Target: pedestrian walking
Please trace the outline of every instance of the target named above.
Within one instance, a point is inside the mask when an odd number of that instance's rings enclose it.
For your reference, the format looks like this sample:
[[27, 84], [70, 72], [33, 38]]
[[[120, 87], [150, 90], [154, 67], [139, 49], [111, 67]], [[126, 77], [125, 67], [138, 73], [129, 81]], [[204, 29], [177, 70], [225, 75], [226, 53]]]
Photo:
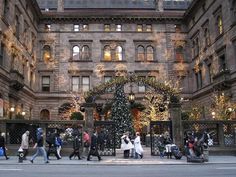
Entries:
[[97, 133], [95, 130], [91, 138], [91, 144], [89, 153], [87, 159], [88, 161], [92, 160], [90, 158], [91, 154], [93, 156], [97, 156], [99, 161], [102, 160], [98, 152], [98, 140]]
[[134, 141], [134, 145], [135, 155], [135, 159], [136, 159], [140, 158], [138, 157], [143, 158], [143, 149], [141, 143], [140, 137], [140, 133], [138, 132], [136, 132], [136, 137]]
[[129, 158], [130, 150], [134, 147], [129, 138], [129, 132], [125, 132], [121, 138], [121, 148], [124, 152], [124, 158]]
[[84, 131], [83, 133], [83, 137], [84, 149], [84, 156], [88, 156], [89, 150], [89, 149], [91, 142], [90, 135], [89, 137], [88, 131]]
[[44, 147], [43, 131], [42, 128], [38, 128], [37, 131], [37, 141], [34, 146], [34, 150], [36, 147], [37, 151], [36, 152], [32, 157], [30, 161], [32, 164], [34, 160], [38, 155], [42, 154], [40, 155], [43, 155], [45, 164], [46, 163], [49, 163], [47, 156], [46, 151]]
[[29, 142], [29, 136], [30, 132], [27, 130], [22, 136], [21, 147], [19, 148], [23, 149], [24, 157], [23, 157], [25, 161], [26, 159], [27, 154], [28, 156]]
[[55, 129], [53, 133], [49, 133], [46, 139], [46, 143], [47, 142], [49, 146], [47, 152], [47, 158], [49, 159], [50, 154], [53, 153], [57, 159], [57, 160], [61, 159], [58, 154], [57, 149], [56, 135], [57, 133]]
[[75, 135], [74, 133], [73, 147], [73, 151], [70, 155], [69, 157], [70, 161], [73, 156], [77, 156], [79, 161], [80, 159], [81, 161], [80, 152], [80, 144], [81, 140], [79, 139], [79, 135]]
[[57, 133], [56, 135], [56, 139], [57, 153], [59, 158], [61, 159], [62, 158], [61, 155], [62, 144], [63, 144], [62, 140], [59, 133]]
[[3, 137], [1, 130], [0, 133], [0, 148], [2, 148], [3, 154], [5, 157], [7, 161], [9, 158], [6, 153], [7, 148], [6, 148], [5, 144], [5, 140], [4, 135]]

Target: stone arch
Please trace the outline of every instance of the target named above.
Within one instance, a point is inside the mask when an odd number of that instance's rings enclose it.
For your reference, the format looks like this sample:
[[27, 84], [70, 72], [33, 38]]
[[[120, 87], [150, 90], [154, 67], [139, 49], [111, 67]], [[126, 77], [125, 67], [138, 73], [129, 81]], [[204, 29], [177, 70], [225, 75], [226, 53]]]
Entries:
[[40, 120], [50, 120], [50, 111], [47, 109], [42, 109], [40, 112]]

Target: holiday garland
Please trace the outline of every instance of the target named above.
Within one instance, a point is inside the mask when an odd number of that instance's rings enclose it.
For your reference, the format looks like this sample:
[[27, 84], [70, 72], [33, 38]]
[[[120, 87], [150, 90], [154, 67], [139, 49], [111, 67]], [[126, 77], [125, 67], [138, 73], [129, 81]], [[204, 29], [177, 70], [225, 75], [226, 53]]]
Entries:
[[105, 94], [107, 89], [110, 88], [111, 88], [119, 84], [120, 85], [124, 85], [131, 82], [138, 83], [145, 85], [148, 85], [157, 91], [157, 90], [165, 94], [172, 96], [177, 95], [180, 93], [180, 89], [179, 88], [174, 86], [175, 85], [170, 83], [172, 82], [166, 82], [164, 83], [156, 81], [154, 78], [147, 78], [139, 77], [135, 75], [130, 75], [132, 76], [124, 77], [117, 77], [111, 80], [101, 84], [95, 87], [91, 90], [85, 93], [84, 97], [87, 103], [88, 102], [93, 102], [96, 96], [98, 95]]

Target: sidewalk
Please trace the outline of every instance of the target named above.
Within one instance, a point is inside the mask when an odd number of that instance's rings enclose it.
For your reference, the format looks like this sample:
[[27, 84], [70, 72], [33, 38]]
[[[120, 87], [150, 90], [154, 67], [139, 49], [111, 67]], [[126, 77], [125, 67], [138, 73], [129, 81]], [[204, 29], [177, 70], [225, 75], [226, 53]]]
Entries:
[[[74, 159], [70, 160], [67, 156], [62, 157], [62, 159], [58, 160], [54, 157], [51, 157], [50, 163], [48, 164], [53, 165], [128, 165], [126, 164], [133, 165], [182, 165], [203, 164], [236, 164], [236, 157], [234, 156], [210, 156], [209, 158], [209, 162], [201, 163], [191, 163], [187, 162], [186, 158], [184, 155], [181, 160], [176, 160], [175, 158], [171, 159], [166, 159], [166, 157], [162, 159], [158, 156], [151, 156], [145, 157], [142, 159], [123, 159], [122, 157], [106, 156], [102, 156], [102, 160], [100, 161], [97, 160], [97, 157], [92, 157], [92, 161], [87, 161], [86, 158], [85, 158], [81, 160]], [[16, 156], [10, 156], [10, 160], [5, 160], [5, 158], [4, 157], [0, 157], [0, 165], [9, 165], [13, 164], [28, 165], [32, 163], [28, 160], [26, 160], [22, 163], [18, 163], [18, 157]], [[37, 164], [37, 165], [42, 164], [44, 164], [43, 159], [42, 157], [37, 157], [32, 165]], [[27, 158], [30, 159], [30, 156]]]

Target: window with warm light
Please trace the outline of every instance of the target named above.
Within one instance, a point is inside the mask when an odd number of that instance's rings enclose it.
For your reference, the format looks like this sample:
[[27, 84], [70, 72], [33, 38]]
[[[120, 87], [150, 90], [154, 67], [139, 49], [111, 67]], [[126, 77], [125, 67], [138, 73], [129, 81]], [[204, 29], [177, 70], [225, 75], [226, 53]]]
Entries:
[[148, 46], [147, 49], [147, 60], [149, 61], [153, 61], [154, 59], [154, 50], [152, 46]]
[[143, 30], [143, 25], [142, 24], [138, 24], [137, 26], [137, 30], [138, 32], [142, 32]]
[[83, 32], [84, 31], [88, 31], [89, 29], [89, 25], [87, 24], [86, 24], [82, 25]]
[[145, 59], [145, 50], [143, 46], [138, 46], [137, 51], [137, 59], [140, 61], [144, 61]]
[[73, 60], [79, 60], [80, 58], [80, 50], [79, 46], [74, 46], [72, 50], [73, 54], [72, 57], [73, 55]]
[[43, 60], [46, 61], [50, 61], [52, 58], [51, 51], [51, 47], [49, 45], [45, 45], [43, 48]]
[[111, 50], [110, 46], [105, 46], [104, 49], [104, 58], [102, 58], [106, 61], [111, 61], [112, 60], [111, 55]]
[[218, 33], [221, 34], [223, 33], [223, 23], [222, 18], [223, 17], [219, 16], [217, 17], [217, 21]]
[[111, 31], [110, 24], [105, 24], [104, 27], [104, 31]]
[[121, 46], [117, 46], [115, 50], [115, 60], [120, 61], [122, 61], [122, 50], [123, 50]]

